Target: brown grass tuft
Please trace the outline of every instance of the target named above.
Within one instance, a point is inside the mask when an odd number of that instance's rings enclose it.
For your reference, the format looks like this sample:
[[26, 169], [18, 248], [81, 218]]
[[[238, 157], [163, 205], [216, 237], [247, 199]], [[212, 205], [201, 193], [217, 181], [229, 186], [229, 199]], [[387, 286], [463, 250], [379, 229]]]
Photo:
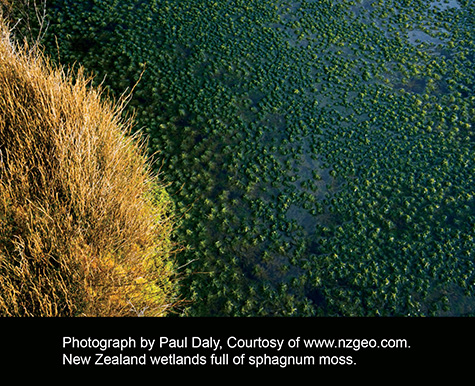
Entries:
[[143, 142], [129, 135], [132, 121], [121, 118], [124, 103], [112, 103], [102, 96], [100, 90], [90, 88], [90, 81], [80, 69], [74, 77], [63, 69], [56, 69], [35, 51], [14, 43], [4, 22], [0, 20], [0, 315], [17, 316], [90, 316], [165, 315], [176, 303], [172, 244], [169, 239], [174, 224], [170, 218], [170, 199], [147, 165]]

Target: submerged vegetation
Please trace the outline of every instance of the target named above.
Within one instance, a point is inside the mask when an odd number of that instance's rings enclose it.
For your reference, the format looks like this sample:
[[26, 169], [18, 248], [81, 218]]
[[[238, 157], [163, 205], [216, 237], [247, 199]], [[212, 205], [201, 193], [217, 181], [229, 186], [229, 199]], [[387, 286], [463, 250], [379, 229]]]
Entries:
[[149, 152], [156, 155], [179, 219], [175, 240], [187, 248], [177, 256], [187, 276], [181, 283], [182, 297], [192, 300], [183, 315], [255, 316], [382, 315], [467, 315], [475, 310], [475, 217], [474, 184], [475, 156], [473, 126], [475, 122], [474, 5], [471, 1], [380, 0], [224, 1], [220, 0], [66, 1], [49, 0], [47, 13], [48, 27], [44, 43], [53, 59], [65, 64], [79, 62], [116, 97], [139, 82], [127, 107], [136, 114], [137, 126], [149, 136]]
[[132, 122], [121, 117], [124, 100], [114, 105], [93, 88], [81, 69], [73, 76], [64, 69], [52, 67], [35, 48], [16, 44], [4, 22], [0, 18], [0, 316], [97, 316], [166, 315], [177, 303], [175, 272], [172, 257], [174, 248], [170, 239], [173, 223], [170, 217], [171, 201], [164, 188], [148, 167], [144, 143], [140, 146], [138, 137], [129, 136]]

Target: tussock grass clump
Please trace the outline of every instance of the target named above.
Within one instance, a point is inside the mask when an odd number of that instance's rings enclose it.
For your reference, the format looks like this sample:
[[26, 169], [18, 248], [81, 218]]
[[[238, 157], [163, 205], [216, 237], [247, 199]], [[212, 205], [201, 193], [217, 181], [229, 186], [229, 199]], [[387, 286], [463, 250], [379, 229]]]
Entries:
[[119, 316], [138, 315], [161, 316], [170, 311], [176, 303], [172, 244], [169, 239], [173, 226], [170, 210], [171, 201], [146, 162], [144, 142], [129, 134], [133, 120], [122, 118], [125, 101], [113, 102], [103, 97], [100, 90], [90, 87], [90, 81], [81, 69], [74, 75], [63, 68], [55, 68], [35, 50], [14, 43], [4, 22], [0, 20], [0, 316]]

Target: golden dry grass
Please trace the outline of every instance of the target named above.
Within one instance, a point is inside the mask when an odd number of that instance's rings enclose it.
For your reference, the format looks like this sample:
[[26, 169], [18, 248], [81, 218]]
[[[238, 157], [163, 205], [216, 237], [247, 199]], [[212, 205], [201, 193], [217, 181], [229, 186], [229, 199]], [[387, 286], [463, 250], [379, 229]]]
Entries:
[[148, 166], [143, 143], [129, 135], [132, 121], [121, 118], [125, 102], [114, 103], [104, 98], [100, 91], [91, 87], [82, 70], [73, 75], [61, 68], [55, 68], [35, 51], [14, 43], [4, 22], [0, 19], [0, 316], [125, 316], [138, 314], [160, 316], [172, 310], [177, 301], [174, 297], [176, 285], [170, 237], [174, 224], [170, 218], [170, 199]]

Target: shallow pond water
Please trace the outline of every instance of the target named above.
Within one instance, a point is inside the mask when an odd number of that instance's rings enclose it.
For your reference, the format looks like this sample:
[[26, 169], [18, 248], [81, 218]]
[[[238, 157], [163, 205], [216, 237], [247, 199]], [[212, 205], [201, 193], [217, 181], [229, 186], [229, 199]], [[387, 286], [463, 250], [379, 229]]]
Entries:
[[442, 11], [453, 8], [458, 9], [461, 7], [458, 1], [456, 0], [434, 0], [430, 2], [430, 9], [435, 9], [439, 11]]
[[[140, 74], [137, 63], [148, 63], [136, 93], [141, 97], [130, 101], [138, 113], [139, 127], [145, 127], [151, 138], [151, 150], [159, 153], [162, 176], [169, 182], [180, 220], [177, 240], [189, 246], [178, 258], [187, 269], [182, 292], [195, 301], [186, 312], [192, 315], [398, 315], [430, 313], [432, 303], [440, 304], [442, 291], [430, 292], [431, 287], [470, 284], [475, 277], [468, 253], [474, 245], [470, 238], [473, 204], [468, 198], [472, 192], [473, 146], [466, 141], [473, 103], [469, 94], [472, 47], [446, 13], [465, 11], [457, 1], [435, 2], [408, 9], [405, 2], [351, 1], [243, 1], [231, 2], [166, 0], [142, 2], [134, 19], [125, 5], [105, 1], [101, 10], [90, 9], [88, 23], [81, 23], [84, 13], [79, 2], [50, 26], [61, 37], [65, 28], [87, 35], [91, 41], [101, 35], [102, 18], [119, 19], [132, 26], [125, 34], [108, 31], [112, 43], [96, 42], [88, 52], [77, 53], [90, 69], [111, 71], [107, 78], [120, 95], [122, 85]], [[69, 39], [61, 40], [60, 49], [74, 57]], [[438, 222], [443, 216], [454, 219], [452, 228]], [[426, 12], [437, 5], [445, 12]], [[146, 45], [153, 33], [154, 47]]]

